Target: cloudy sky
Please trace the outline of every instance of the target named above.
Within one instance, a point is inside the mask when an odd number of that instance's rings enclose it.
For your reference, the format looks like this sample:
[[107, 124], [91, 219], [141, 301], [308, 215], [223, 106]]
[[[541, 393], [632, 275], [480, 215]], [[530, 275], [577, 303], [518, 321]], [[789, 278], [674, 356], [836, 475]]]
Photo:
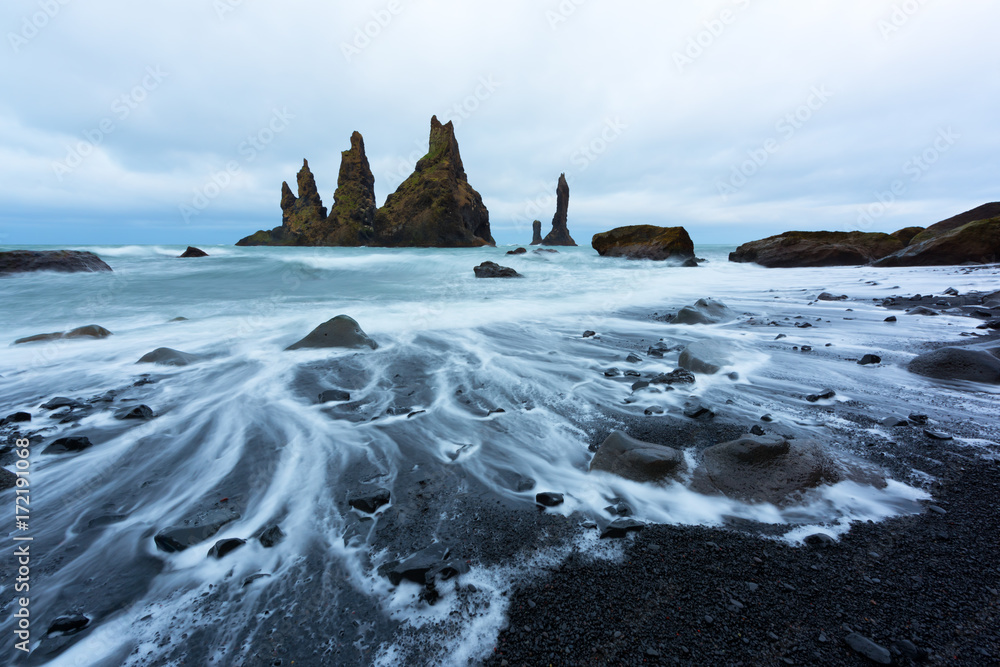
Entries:
[[712, 2], [573, 0], [357, 0], [353, 2], [228, 0], [4, 0], [0, 13], [5, 40], [0, 50], [0, 244], [231, 243], [256, 230], [280, 225], [280, 187], [308, 157], [325, 203], [332, 203], [340, 157], [355, 129], [364, 135], [380, 204], [426, 150], [430, 116], [454, 121], [470, 183], [484, 196], [498, 243], [527, 242], [532, 219], [552, 220], [556, 179], [564, 171], [571, 186], [570, 231], [582, 245], [596, 232], [627, 224], [684, 225], [698, 243], [738, 243], [789, 229], [884, 230], [928, 224], [1000, 197], [1000, 55], [995, 36], [1000, 6], [995, 0], [723, 0]]

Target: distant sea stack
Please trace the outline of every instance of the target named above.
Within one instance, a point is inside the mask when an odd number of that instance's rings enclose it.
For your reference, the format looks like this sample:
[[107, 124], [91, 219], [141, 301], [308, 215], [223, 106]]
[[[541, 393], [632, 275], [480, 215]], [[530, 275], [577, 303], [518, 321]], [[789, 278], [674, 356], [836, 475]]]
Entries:
[[538, 245], [542, 243], [541, 228], [542, 224], [540, 220], [535, 220], [532, 224], [533, 234], [533, 238], [530, 245]]
[[577, 245], [568, 232], [567, 219], [569, 196], [569, 188], [565, 178], [565, 174], [560, 174], [557, 186], [557, 209], [552, 224], [552, 229], [541, 242], [542, 245], [573, 246]]
[[357, 132], [352, 133], [350, 149], [343, 151], [340, 171], [333, 205], [328, 215], [316, 188], [315, 180], [306, 160], [298, 176], [298, 196], [293, 195], [286, 182], [282, 184], [282, 225], [270, 231], [262, 230], [237, 242], [241, 246], [269, 245], [324, 246], [441, 247], [475, 247], [496, 244], [490, 232], [488, 212], [479, 193], [469, 186], [451, 121], [443, 126], [434, 116], [431, 120], [429, 151], [417, 164], [415, 170], [386, 201], [386, 205], [377, 211], [373, 176], [365, 151], [362, 135]]

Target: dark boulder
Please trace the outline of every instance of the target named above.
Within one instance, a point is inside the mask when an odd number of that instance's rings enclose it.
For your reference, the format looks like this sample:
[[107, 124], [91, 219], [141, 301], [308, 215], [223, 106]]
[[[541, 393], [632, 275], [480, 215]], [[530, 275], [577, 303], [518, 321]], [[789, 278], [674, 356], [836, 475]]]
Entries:
[[221, 559], [233, 551], [245, 545], [247, 540], [237, 538], [228, 538], [217, 541], [209, 551], [207, 556], [217, 559]]
[[733, 348], [725, 342], [709, 340], [693, 342], [683, 349], [678, 359], [678, 365], [682, 368], [695, 373], [708, 374], [714, 374], [719, 372], [721, 368], [735, 363], [734, 352]]
[[183, 258], [192, 258], [205, 257], [210, 256], [206, 252], [196, 247], [188, 246], [186, 250], [178, 257]]
[[995, 384], [1000, 384], [1000, 359], [989, 351], [957, 347], [945, 347], [919, 355], [907, 365], [910, 372], [930, 378], [946, 380], [961, 380]]
[[690, 371], [681, 368], [677, 368], [669, 373], [663, 374], [656, 376], [651, 380], [651, 384], [665, 384], [669, 385], [680, 384], [693, 384], [696, 380], [695, 375]]
[[552, 222], [552, 229], [541, 242], [542, 245], [571, 246], [577, 245], [568, 232], [567, 220], [569, 196], [569, 188], [564, 174], [560, 174], [557, 185], [557, 209]]
[[65, 339], [87, 338], [102, 339], [114, 335], [110, 331], [98, 325], [87, 325], [70, 330], [67, 332], [59, 332], [35, 335], [15, 340], [13, 344], [18, 344]]
[[631, 259], [670, 260], [682, 263], [694, 260], [694, 245], [684, 227], [661, 227], [650, 225], [635, 225], [616, 228], [609, 231], [595, 235], [592, 240], [592, 246], [601, 256], [612, 257], [621, 257]]
[[379, 508], [389, 503], [391, 496], [389, 489], [379, 489], [356, 493], [351, 495], [348, 499], [348, 504], [352, 507], [360, 511], [371, 514], [376, 512]]
[[46, 634], [49, 635], [55, 634], [70, 635], [76, 633], [88, 627], [90, 623], [90, 619], [86, 616], [82, 614], [71, 614], [58, 617], [50, 624]]
[[346, 315], [339, 315], [318, 326], [304, 338], [285, 349], [294, 350], [306, 348], [342, 348], [357, 349], [364, 348], [377, 349], [378, 345], [363, 331], [355, 320]]
[[149, 363], [161, 365], [176, 366], [186, 366], [202, 360], [203, 356], [183, 352], [169, 348], [161, 347], [141, 357], [136, 363]]
[[73, 272], [89, 272], [112, 271], [111, 267], [93, 253], [86, 251], [61, 250], [45, 251], [16, 250], [12, 251], [0, 252], [0, 275], [11, 273], [17, 273], [38, 271]]
[[822, 400], [828, 400], [833, 398], [836, 396], [836, 392], [831, 389], [827, 389], [817, 393], [806, 396], [806, 400], [809, 402], [814, 403], [818, 402]]
[[536, 503], [545, 507], [554, 507], [564, 503], [564, 494], [552, 492], [542, 492], [535, 495]]
[[17, 482], [18, 476], [14, 473], [4, 468], [0, 468], [0, 491], [15, 487]]
[[836, 296], [827, 292], [823, 292], [817, 296], [817, 300], [822, 301], [844, 301], [850, 298], [846, 295], [842, 295]]
[[670, 320], [671, 324], [695, 325], [700, 324], [714, 324], [736, 320], [736, 314], [719, 300], [701, 298], [692, 305], [685, 306]]
[[154, 414], [151, 408], [145, 405], [140, 405], [136, 406], [123, 408], [115, 413], [115, 418], [121, 420], [148, 420], [154, 418]]
[[900, 240], [883, 233], [817, 231], [813, 232], [791, 231], [782, 234], [743, 244], [730, 254], [729, 259], [733, 262], [753, 262], [769, 268], [806, 267], [823, 267], [845, 265], [863, 265], [886, 256], [902, 248], [903, 244]]
[[865, 354], [857, 363], [860, 365], [866, 365], [879, 364], [883, 361], [880, 356], [872, 354]]
[[526, 248], [520, 247], [519, 247], [514, 250], [508, 251], [507, 251], [506, 255], [518, 255], [527, 253], [527, 252]]
[[274, 524], [265, 528], [257, 535], [257, 539], [264, 548], [272, 548], [284, 540], [285, 534], [278, 525]]
[[540, 220], [535, 220], [532, 224], [533, 233], [533, 237], [530, 245], [538, 245], [542, 243], [542, 239], [541, 230], [542, 224]]
[[73, 409], [85, 407], [85, 404], [73, 399], [65, 397], [56, 397], [40, 405], [39, 407], [46, 410], [53, 410], [66, 407]]
[[436, 543], [403, 559], [387, 563], [379, 567], [379, 573], [388, 578], [393, 585], [398, 585], [405, 580], [424, 585], [432, 586], [437, 576], [447, 579], [468, 571], [468, 567], [464, 561], [451, 557], [451, 550], [443, 544]]
[[642, 441], [631, 437], [620, 431], [615, 431], [605, 439], [598, 449], [590, 464], [590, 471], [600, 470], [639, 482], [663, 482], [676, 478], [687, 469], [683, 453], [670, 447]]
[[91, 440], [84, 436], [71, 436], [56, 439], [42, 451], [46, 454], [54, 454], [84, 451], [92, 446]]
[[876, 262], [875, 266], [883, 267], [957, 265], [968, 263], [991, 263], [1000, 261], [1000, 216], [967, 223], [962, 226], [946, 231], [934, 233], [934, 227], [929, 228], [914, 238], [908, 246]]
[[523, 276], [513, 269], [508, 267], [504, 267], [490, 261], [487, 261], [474, 268], [474, 273], [476, 278], [519, 278]]
[[609, 538], [616, 539], [624, 538], [630, 532], [638, 531], [643, 529], [645, 524], [634, 519], [628, 518], [618, 518], [613, 521], [604, 528], [600, 535], [601, 540]]
[[29, 422], [31, 421], [31, 414], [26, 412], [17, 412], [9, 415], [0, 421], [0, 425], [7, 424]]
[[184, 525], [174, 526], [163, 529], [155, 535], [154, 542], [159, 550], [169, 553], [179, 552], [210, 538], [214, 535], [225, 525], [240, 518], [239, 514], [230, 510], [212, 510], [201, 517], [188, 522]]

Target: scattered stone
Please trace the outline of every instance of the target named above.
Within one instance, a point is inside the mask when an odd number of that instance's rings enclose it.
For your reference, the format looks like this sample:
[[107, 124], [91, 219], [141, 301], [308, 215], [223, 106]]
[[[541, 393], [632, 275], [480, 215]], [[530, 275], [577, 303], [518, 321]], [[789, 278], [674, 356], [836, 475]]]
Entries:
[[891, 428], [898, 427], [904, 427], [909, 426], [909, 421], [904, 418], [894, 416], [890, 416], [885, 418], [880, 422], [883, 426]]
[[655, 377], [651, 380], [651, 384], [665, 384], [669, 385], [680, 384], [693, 384], [695, 381], [695, 375], [691, 372], [682, 368], [678, 368], [666, 374], [662, 374]]
[[90, 623], [90, 619], [84, 615], [80, 614], [71, 614], [58, 617], [51, 623], [47, 631], [47, 635], [58, 634], [69, 635], [74, 634], [86, 628]]
[[758, 425], [754, 424], [751, 428], [750, 433], [754, 435], [762, 436], [765, 435], [764, 429]]
[[71, 436], [57, 439], [43, 450], [44, 454], [54, 454], [84, 451], [92, 446], [91, 440], [84, 436]]
[[895, 316], [890, 316], [886, 318], [885, 317], [884, 322], [897, 322], [897, 317]]
[[88, 325], [73, 329], [67, 332], [59, 332], [35, 335], [22, 338], [15, 340], [13, 344], [21, 344], [66, 339], [88, 338], [101, 339], [106, 338], [114, 334], [99, 325]]
[[263, 548], [272, 548], [281, 542], [285, 537], [285, 535], [278, 524], [274, 524], [265, 528], [256, 536]]
[[582, 337], [584, 338], [588, 338], [596, 336], [596, 332], [589, 330], [585, 331], [584, 330]]
[[714, 374], [720, 371], [722, 367], [732, 365], [735, 361], [732, 348], [724, 342], [711, 340], [705, 340], [692, 343], [683, 349], [678, 359], [678, 365], [682, 368], [695, 373]]
[[774, 340], [778, 340], [782, 339], [787, 338], [787, 335], [785, 334], [778, 334], [775, 338]]
[[504, 267], [490, 261], [487, 261], [474, 268], [474, 273], [476, 278], [518, 278], [524, 277], [511, 267]]
[[907, 314], [911, 315], [932, 316], [937, 316], [941, 314], [937, 311], [923, 306], [918, 306], [907, 311]]
[[823, 292], [817, 296], [817, 300], [822, 301], [844, 301], [850, 298], [846, 295], [835, 296], [827, 292]]
[[940, 432], [932, 430], [924, 429], [924, 434], [931, 439], [936, 440], [945, 441], [954, 440], [953, 436]]
[[140, 405], [133, 407], [125, 407], [115, 413], [115, 418], [121, 420], [148, 420], [154, 418], [154, 414], [151, 408], [145, 405]]
[[137, 364], [146, 363], [173, 366], [186, 366], [202, 360], [203, 356], [183, 352], [169, 348], [161, 347], [143, 356], [136, 362]]
[[822, 400], [828, 400], [833, 398], [836, 396], [836, 392], [830, 388], [819, 393], [810, 395], [806, 397], [806, 401], [814, 403]]
[[678, 450], [662, 445], [642, 441], [631, 437], [621, 431], [615, 431], [602, 442], [590, 464], [590, 471], [601, 470], [632, 480], [642, 482], [659, 482], [674, 478], [685, 471], [686, 465], [683, 453]]
[[857, 363], [860, 365], [866, 365], [879, 364], [883, 361], [880, 356], [872, 354], [865, 354]]
[[736, 320], [736, 314], [723, 303], [712, 299], [698, 299], [694, 304], [683, 307], [670, 321], [671, 324], [695, 325], [702, 324], [714, 324]]
[[54, 397], [39, 407], [46, 410], [53, 410], [66, 407], [73, 409], [81, 408], [85, 407], [85, 404], [73, 399], [65, 397]]
[[26, 412], [17, 412], [9, 415], [0, 422], [1, 423], [16, 423], [31, 422], [31, 414]]
[[926, 425], [929, 419], [928, 415], [912, 413], [908, 417], [909, 421], [917, 425]]
[[514, 250], [508, 251], [507, 251], [506, 255], [517, 255], [524, 254], [527, 252], [526, 248], [520, 247], [519, 247]]
[[213, 510], [186, 525], [172, 526], [162, 530], [154, 536], [154, 542], [159, 550], [169, 553], [180, 552], [211, 537], [227, 524], [240, 518], [239, 514], [230, 510]]
[[830, 535], [823, 533], [815, 533], [804, 538], [803, 542], [811, 547], [820, 548], [830, 547], [836, 545], [836, 540]]
[[348, 504], [352, 507], [360, 511], [371, 514], [375, 513], [379, 508], [389, 503], [391, 498], [390, 490], [380, 488], [371, 491], [354, 493], [348, 499]]
[[928, 651], [918, 647], [912, 642], [908, 640], [897, 640], [890, 645], [893, 652], [914, 662], [924, 662], [929, 658]]
[[450, 559], [451, 550], [443, 544], [435, 543], [428, 547], [416, 552], [401, 560], [387, 563], [379, 568], [380, 574], [388, 578], [393, 585], [399, 585], [402, 581], [406, 580], [425, 585], [432, 585], [438, 575], [445, 579], [449, 579], [458, 574], [468, 571], [468, 567], [461, 559]]
[[683, 413], [687, 418], [703, 421], [707, 421], [712, 419], [716, 416], [713, 411], [699, 403], [690, 403], [685, 405]]
[[245, 545], [247, 540], [236, 538], [228, 538], [217, 541], [209, 551], [207, 556], [217, 559], [221, 559], [233, 551]]
[[892, 664], [892, 657], [888, 650], [856, 632], [853, 632], [845, 637], [845, 641], [850, 648], [857, 653], [864, 656], [875, 663], [887, 665]]
[[285, 349], [294, 350], [306, 348], [344, 348], [355, 349], [364, 348], [377, 349], [379, 345], [363, 331], [355, 320], [346, 315], [339, 315], [318, 326], [304, 338]]
[[564, 497], [562, 493], [548, 492], [543, 492], [536, 494], [535, 499], [538, 504], [545, 507], [554, 507], [560, 505], [564, 502]]
[[633, 353], [631, 353], [626, 357], [625, 361], [629, 363], [639, 363], [643, 360], [639, 356]]
[[656, 406], [649, 406], [644, 411], [645, 416], [661, 415], [665, 413], [665, 411], [662, 407]]
[[17, 483], [18, 477], [16, 474], [4, 468], [0, 468], [0, 491], [15, 487]]
[[266, 573], [256, 573], [245, 578], [242, 584], [242, 587], [245, 587], [251, 584], [255, 581], [262, 578], [268, 578], [273, 575]]
[[762, 416], [761, 416], [760, 420], [766, 422], [773, 422], [773, 418], [771, 414], [766, 414]]
[[644, 524], [636, 520], [629, 518], [618, 518], [606, 526], [602, 531], [600, 535], [600, 539], [611, 538], [615, 539], [625, 537], [628, 532], [638, 531], [644, 529]]
[[604, 371], [604, 377], [618, 377], [621, 373], [618, 368], [611, 368]]

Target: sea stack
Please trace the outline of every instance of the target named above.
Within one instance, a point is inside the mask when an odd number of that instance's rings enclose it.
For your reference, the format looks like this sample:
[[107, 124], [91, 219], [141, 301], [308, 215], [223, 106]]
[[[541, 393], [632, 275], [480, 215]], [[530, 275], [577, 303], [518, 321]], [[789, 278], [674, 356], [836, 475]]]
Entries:
[[565, 174], [560, 174], [557, 186], [557, 208], [552, 224], [552, 229], [541, 242], [542, 245], [573, 246], [577, 245], [568, 232], [567, 219], [569, 196], [569, 188], [565, 178]]
[[542, 223], [538, 220], [534, 220], [532, 224], [533, 233], [533, 237], [530, 245], [538, 245], [542, 243], [541, 228]]
[[469, 185], [461, 158], [452, 122], [442, 125], [435, 116], [431, 120], [429, 152], [417, 162], [415, 170], [386, 201], [384, 206], [376, 212], [375, 226], [384, 245], [408, 247], [475, 247], [496, 244], [490, 232], [488, 212], [479, 193]]
[[362, 135], [356, 131], [351, 135], [351, 148], [342, 152], [342, 160], [333, 205], [327, 218], [321, 245], [332, 246], [356, 246], [369, 244], [375, 241], [375, 232], [374, 223], [376, 211], [376, 203], [374, 187], [374, 178], [366, 154]]
[[308, 165], [308, 161], [304, 159], [303, 164], [297, 176], [298, 198], [294, 195], [286, 182], [282, 182], [281, 195], [282, 225], [269, 231], [261, 230], [237, 242], [237, 246], [288, 245], [310, 245], [307, 238], [321, 231], [327, 216], [327, 211], [323, 205], [315, 183], [315, 179]]

